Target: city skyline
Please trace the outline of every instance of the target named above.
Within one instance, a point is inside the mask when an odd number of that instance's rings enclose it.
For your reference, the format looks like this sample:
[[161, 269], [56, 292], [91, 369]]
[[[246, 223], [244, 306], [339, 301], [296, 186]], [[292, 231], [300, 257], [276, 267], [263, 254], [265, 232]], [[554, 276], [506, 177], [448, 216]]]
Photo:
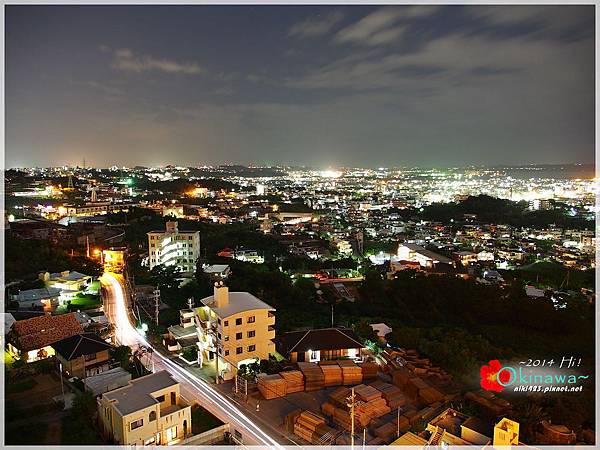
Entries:
[[422, 6], [8, 6], [6, 10], [6, 167], [77, 165], [85, 159], [89, 167], [178, 165], [187, 166], [227, 164], [337, 166], [355, 167], [504, 165], [592, 163], [594, 158], [594, 6]]

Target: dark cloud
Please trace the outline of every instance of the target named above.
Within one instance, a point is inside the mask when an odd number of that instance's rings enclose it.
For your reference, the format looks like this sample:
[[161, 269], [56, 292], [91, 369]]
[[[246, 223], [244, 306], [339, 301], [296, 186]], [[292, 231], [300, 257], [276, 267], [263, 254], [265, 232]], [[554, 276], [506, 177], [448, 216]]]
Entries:
[[400, 6], [372, 7], [276, 6], [82, 7], [7, 6], [6, 47], [6, 161], [8, 166], [79, 163], [83, 157], [93, 165], [130, 164], [292, 163], [320, 165], [438, 165], [592, 161], [594, 157], [594, 6], [504, 6]]

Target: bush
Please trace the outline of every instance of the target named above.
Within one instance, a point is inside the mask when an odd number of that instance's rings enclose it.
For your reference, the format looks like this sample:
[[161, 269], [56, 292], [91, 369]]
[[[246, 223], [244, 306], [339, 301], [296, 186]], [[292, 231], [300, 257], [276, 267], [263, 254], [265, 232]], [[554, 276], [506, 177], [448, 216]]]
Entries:
[[32, 378], [30, 378], [25, 380], [14, 383], [10, 383], [6, 385], [6, 392], [7, 394], [24, 392], [33, 388], [38, 383]]
[[190, 362], [194, 362], [197, 361], [198, 352], [198, 348], [195, 346], [191, 346], [184, 349], [183, 350], [181, 356], [186, 360]]

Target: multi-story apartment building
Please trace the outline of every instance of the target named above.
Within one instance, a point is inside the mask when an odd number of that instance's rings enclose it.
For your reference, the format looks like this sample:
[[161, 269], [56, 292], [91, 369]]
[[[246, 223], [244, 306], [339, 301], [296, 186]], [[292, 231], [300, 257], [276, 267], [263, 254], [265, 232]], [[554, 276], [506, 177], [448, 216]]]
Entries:
[[269, 355], [275, 352], [275, 345], [272, 340], [275, 336], [274, 324], [275, 324], [274, 308], [247, 292], [230, 292], [223, 282], [215, 282], [214, 295], [204, 298], [201, 302], [205, 305], [196, 309], [196, 324], [202, 361], [212, 361], [218, 355], [215, 362], [218, 375], [227, 380], [234, 377], [240, 365], [263, 359], [268, 359]]
[[195, 271], [196, 263], [200, 253], [200, 233], [197, 231], [180, 231], [178, 228], [178, 223], [174, 221], [166, 222], [166, 231], [151, 231], [147, 233], [149, 246], [149, 256], [148, 260], [150, 270], [156, 266], [162, 264], [166, 266], [178, 266], [185, 272], [191, 272]]
[[104, 393], [98, 404], [98, 413], [102, 431], [105, 437], [120, 445], [168, 445], [177, 443], [191, 434], [191, 406], [184, 401], [180, 394], [180, 385], [171, 376], [168, 372], [164, 370], [130, 381], [126, 386]]

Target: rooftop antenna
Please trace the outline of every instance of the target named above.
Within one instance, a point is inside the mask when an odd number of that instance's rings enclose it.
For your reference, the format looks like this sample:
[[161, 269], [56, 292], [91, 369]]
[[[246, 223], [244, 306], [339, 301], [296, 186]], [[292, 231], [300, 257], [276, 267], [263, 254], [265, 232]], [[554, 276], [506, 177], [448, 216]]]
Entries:
[[70, 189], [74, 189], [73, 183], [72, 174], [70, 174], [69, 173], [68, 184], [67, 188]]

